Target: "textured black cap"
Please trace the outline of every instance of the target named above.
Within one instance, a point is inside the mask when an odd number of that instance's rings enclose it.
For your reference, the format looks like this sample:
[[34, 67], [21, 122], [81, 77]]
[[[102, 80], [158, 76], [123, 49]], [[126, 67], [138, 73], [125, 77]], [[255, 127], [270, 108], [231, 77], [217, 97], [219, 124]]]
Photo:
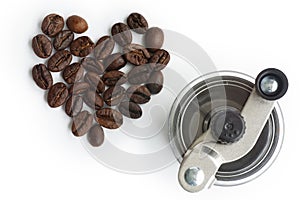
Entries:
[[[288, 80], [285, 74], [281, 71], [277, 69], [273, 68], [268, 68], [259, 73], [259, 74], [256, 79], [255, 84], [255, 86], [256, 90], [261, 97], [267, 100], [275, 100], [279, 99], [286, 94], [286, 93], [288, 89], [288, 84], [289, 86]], [[264, 78], [268, 78], [268, 77], [272, 79], [277, 82], [278, 86], [278, 87], [275, 92], [269, 93], [265, 93], [263, 89], [262, 88], [262, 80], [263, 82]]]
[[240, 113], [235, 111], [229, 110], [222, 110], [224, 111], [220, 111], [213, 116], [210, 124], [211, 130], [213, 137], [221, 143], [225, 144], [232, 143], [236, 142], [242, 138], [246, 128], [244, 119], [243, 118], [240, 114]]

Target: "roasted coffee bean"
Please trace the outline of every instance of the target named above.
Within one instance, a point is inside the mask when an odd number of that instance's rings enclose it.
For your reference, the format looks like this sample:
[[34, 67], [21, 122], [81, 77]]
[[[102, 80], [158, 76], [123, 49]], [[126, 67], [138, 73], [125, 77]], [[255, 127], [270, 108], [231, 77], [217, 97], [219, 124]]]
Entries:
[[92, 125], [93, 121], [93, 116], [87, 111], [83, 111], [78, 114], [78, 115], [73, 118], [72, 129], [72, 134], [73, 132], [74, 136], [78, 136], [77, 137], [85, 135], [88, 132]]
[[134, 102], [138, 104], [142, 104], [146, 103], [150, 101], [151, 95], [150, 91], [148, 90], [146, 86], [142, 86], [134, 85], [129, 87], [126, 92], [127, 97], [131, 100], [130, 101]]
[[52, 47], [51, 42], [46, 36], [42, 34], [37, 34], [32, 40], [32, 47], [34, 52], [38, 57], [42, 58], [46, 58], [50, 56], [52, 52]]
[[63, 29], [64, 25], [64, 19], [60, 16], [56, 14], [49, 14], [43, 19], [42, 23], [41, 28], [43, 32], [44, 33], [50, 37], [54, 37], [56, 35]]
[[82, 59], [81, 63], [84, 69], [88, 70], [86, 71], [94, 72], [100, 75], [101, 74], [105, 71], [105, 68], [101, 61], [99, 61], [93, 58], [89, 57], [86, 57]]
[[152, 73], [148, 81], [147, 82], [146, 86], [149, 90], [151, 93], [152, 94], [157, 94], [161, 91], [163, 87], [163, 83], [164, 79], [163, 75], [161, 71], [156, 71]]
[[113, 106], [118, 104], [122, 101], [125, 94], [125, 89], [121, 86], [114, 86], [116, 87], [111, 87], [106, 90], [103, 94], [103, 98], [106, 104], [110, 106]]
[[84, 57], [90, 54], [93, 49], [94, 45], [94, 44], [90, 38], [86, 36], [82, 36], [80, 37], [79, 37], [73, 41], [72, 42], [70, 46], [70, 50], [73, 55], [80, 57]]
[[137, 13], [132, 13], [128, 16], [127, 21], [127, 23], [130, 28], [134, 31], [141, 34], [145, 33], [148, 28], [148, 22], [146, 20], [141, 14]]
[[115, 45], [115, 41], [109, 36], [103, 36], [98, 40], [94, 49], [94, 55], [97, 60], [102, 60], [106, 58], [107, 56], [111, 54], [113, 50]]
[[68, 18], [66, 22], [68, 28], [73, 32], [80, 34], [84, 32], [88, 29], [88, 25], [86, 21], [86, 20], [81, 17], [76, 15], [73, 15], [69, 17]]
[[72, 95], [76, 95], [85, 93], [89, 88], [90, 90], [90, 85], [88, 83], [84, 82], [75, 82], [74, 84], [70, 86], [69, 90], [69, 94]]
[[170, 60], [170, 54], [165, 50], [162, 49], [155, 51], [151, 58], [149, 60], [150, 66], [156, 71], [158, 71], [164, 69], [169, 62]]
[[121, 53], [115, 53], [110, 55], [105, 59], [104, 60], [104, 66], [106, 67], [106, 71], [118, 70], [122, 68], [126, 65], [127, 62], [126, 61], [123, 57]]
[[45, 89], [45, 90], [50, 88], [52, 86], [53, 82], [52, 76], [50, 72], [48, 70], [44, 64], [38, 64], [34, 66], [32, 70], [32, 76], [35, 82], [40, 88]]
[[73, 63], [69, 65], [64, 69], [64, 70], [62, 75], [64, 80], [69, 84], [73, 84], [75, 82], [79, 81], [82, 77], [84, 73], [84, 69], [82, 68], [80, 63]]
[[59, 32], [55, 37], [53, 41], [53, 46], [57, 51], [62, 50], [66, 48], [70, 45], [74, 38], [74, 33], [72, 31], [66, 30], [62, 30], [64, 31]]
[[123, 103], [122, 101], [118, 107], [119, 111], [125, 116], [129, 118], [136, 119], [141, 117], [142, 115], [142, 111], [141, 107], [137, 104], [133, 102], [128, 101], [124, 101]]
[[140, 66], [139, 66], [132, 68], [128, 74], [128, 82], [132, 84], [138, 84], [145, 83], [149, 78], [151, 74], [152, 70], [152, 68], [148, 65], [142, 65]]
[[120, 22], [113, 25], [111, 29], [111, 33], [113, 36], [113, 38], [119, 45], [124, 46], [131, 43], [132, 41], [132, 34], [129, 27], [125, 24]]
[[105, 73], [102, 77], [102, 79], [105, 84], [105, 85], [110, 86], [121, 85], [127, 82], [127, 75], [124, 73], [120, 71], [114, 70], [115, 71], [110, 71]]
[[118, 111], [110, 108], [102, 108], [96, 112], [95, 118], [98, 123], [102, 126], [109, 129], [116, 129], [120, 127], [123, 123], [123, 118], [122, 114]]
[[83, 106], [83, 101], [81, 96], [75, 95], [76, 96], [71, 95], [67, 100], [65, 106], [65, 112], [68, 116], [72, 117], [78, 115], [80, 112]]
[[162, 30], [160, 28], [156, 27], [151, 27], [153, 28], [148, 29], [145, 35], [145, 45], [148, 50], [152, 52], [156, 51], [156, 50], [161, 48], [163, 44], [164, 40], [164, 34]]
[[60, 50], [62, 51], [58, 51], [53, 55], [49, 58], [47, 66], [50, 71], [55, 72], [62, 71], [66, 66], [70, 64], [72, 60], [72, 56], [70, 52], [66, 50]]
[[68, 91], [67, 87], [64, 83], [60, 82], [58, 82], [50, 87], [48, 94], [47, 99], [49, 106], [54, 108], [57, 107], [62, 106], [60, 105], [64, 104], [67, 99], [68, 95]]
[[99, 110], [99, 109], [103, 107], [104, 103], [102, 97], [97, 93], [94, 91], [90, 90], [88, 91], [84, 94], [83, 99], [86, 104], [93, 109]]
[[98, 93], [102, 93], [105, 89], [105, 85], [101, 79], [101, 77], [97, 74], [93, 72], [89, 72], [87, 73], [86, 73], [84, 78], [85, 82], [89, 83], [90, 87], [91, 85], [91, 90], [92, 88]]
[[137, 65], [137, 66], [140, 65], [146, 64], [151, 56], [147, 49], [143, 46], [138, 44], [128, 44], [130, 45], [126, 45], [123, 50], [124, 54], [124, 58], [129, 62], [132, 64]]
[[102, 127], [96, 124], [91, 128], [90, 129], [87, 135], [87, 139], [90, 144], [94, 147], [98, 147], [102, 145], [104, 141], [104, 132]]

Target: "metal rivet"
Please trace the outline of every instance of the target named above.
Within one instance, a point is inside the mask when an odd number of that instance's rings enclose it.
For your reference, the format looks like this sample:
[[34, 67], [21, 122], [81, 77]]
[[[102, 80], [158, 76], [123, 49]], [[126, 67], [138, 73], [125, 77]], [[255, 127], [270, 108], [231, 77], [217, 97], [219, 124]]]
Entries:
[[224, 125], [225, 130], [232, 130], [233, 128], [233, 124], [228, 122]]
[[186, 183], [190, 185], [191, 186], [199, 186], [204, 180], [204, 174], [202, 170], [200, 168], [196, 167], [192, 167], [188, 168], [185, 172], [184, 178], [185, 178]]
[[277, 91], [278, 87], [278, 83], [274, 77], [272, 76], [268, 76], [264, 77], [261, 81], [260, 88], [261, 86], [261, 91], [265, 94], [271, 94]]

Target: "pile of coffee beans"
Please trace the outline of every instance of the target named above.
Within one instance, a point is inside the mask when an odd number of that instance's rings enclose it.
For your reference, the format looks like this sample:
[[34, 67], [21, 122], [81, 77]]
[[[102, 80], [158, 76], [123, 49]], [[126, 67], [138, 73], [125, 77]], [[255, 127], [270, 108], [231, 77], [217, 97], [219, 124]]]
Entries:
[[[157, 94], [162, 90], [164, 79], [162, 71], [166, 66], [171, 58], [167, 50], [161, 49], [164, 41], [164, 33], [160, 28], [156, 27], [149, 28], [147, 20], [140, 13], [131, 13], [127, 18], [127, 23], [119, 22], [115, 24], [111, 27], [111, 35], [102, 36], [95, 44], [88, 36], [77, 36], [88, 30], [88, 24], [86, 20], [80, 16], [74, 15], [67, 18], [66, 23], [66, 30], [64, 18], [56, 14], [49, 14], [43, 19], [41, 27], [43, 34], [36, 35], [32, 40], [32, 47], [34, 52], [38, 57], [48, 59], [45, 63], [41, 63], [34, 66], [32, 70], [32, 76], [37, 86], [47, 91], [47, 100], [50, 107], [55, 108], [64, 105], [65, 113], [72, 118], [72, 133], [76, 136], [84, 136], [87, 132], [87, 139], [92, 146], [96, 147], [101, 145], [104, 140], [104, 136], [103, 127], [109, 129], [118, 129], [123, 123], [123, 116], [133, 119], [141, 118], [143, 112], [141, 105], [149, 102], [152, 94]], [[133, 32], [140, 34], [144, 34], [144, 45], [132, 43], [133, 37]], [[65, 83], [61, 82], [54, 83], [51, 73], [55, 73], [60, 72]], [[120, 45], [121, 52], [113, 53], [116, 45]], [[126, 65], [130, 69], [128, 73], [121, 71]], [[84, 104], [90, 108], [83, 111]]]

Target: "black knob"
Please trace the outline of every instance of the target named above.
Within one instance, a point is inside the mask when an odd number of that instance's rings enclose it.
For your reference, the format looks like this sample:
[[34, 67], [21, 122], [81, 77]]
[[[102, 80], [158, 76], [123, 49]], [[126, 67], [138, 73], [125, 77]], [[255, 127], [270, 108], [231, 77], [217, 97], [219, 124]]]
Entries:
[[263, 70], [256, 78], [255, 86], [257, 93], [263, 98], [267, 100], [276, 100], [284, 96], [287, 91], [288, 87], [288, 80], [285, 74], [281, 71], [277, 69], [273, 68]]
[[245, 132], [245, 122], [243, 118], [240, 114], [239, 112], [230, 110], [226, 109], [228, 110], [224, 110], [220, 111], [213, 116], [211, 122], [210, 126], [213, 137], [219, 142], [225, 144], [232, 143], [236, 142], [242, 138]]

